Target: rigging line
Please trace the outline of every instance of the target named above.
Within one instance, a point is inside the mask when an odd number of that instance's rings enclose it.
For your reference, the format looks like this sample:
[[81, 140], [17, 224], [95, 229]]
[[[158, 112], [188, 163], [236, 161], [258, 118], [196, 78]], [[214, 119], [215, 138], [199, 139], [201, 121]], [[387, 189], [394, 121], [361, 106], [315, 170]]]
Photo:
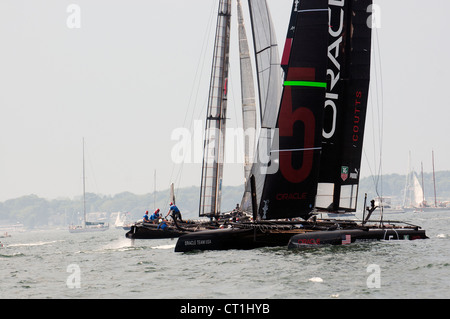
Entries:
[[[375, 122], [374, 107], [376, 104], [374, 100], [374, 98], [375, 94], [374, 94], [373, 90], [370, 90], [371, 104], [371, 112], [372, 128], [372, 132], [373, 160], [373, 164], [376, 165], [376, 147], [375, 142], [376, 144], [375, 133]], [[371, 174], [373, 175], [373, 174], [369, 159], [366, 153], [366, 158], [371, 170]], [[372, 59], [373, 61], [374, 57], [372, 57]], [[370, 85], [373, 87], [373, 84]], [[372, 63], [375, 64], [375, 62]], [[374, 187], [376, 185], [375, 183]]]
[[[198, 61], [190, 96], [188, 102], [188, 108], [185, 113], [185, 116], [183, 122], [183, 127], [185, 127], [189, 112], [191, 116], [189, 130], [192, 130], [192, 124], [195, 111], [195, 107], [197, 104], [202, 74], [203, 74], [204, 64], [205, 59], [208, 40], [211, 34], [211, 26], [216, 15], [214, 14], [217, 4], [212, 1], [209, 18], [205, 31], [202, 45]], [[172, 180], [174, 173], [176, 165], [177, 164], [173, 163], [171, 172], [169, 180], [169, 185]], [[185, 161], [183, 160], [180, 168], [177, 174], [176, 180], [181, 173]], [[192, 104], [192, 99], [194, 95], [194, 90], [195, 94], [194, 102]], [[190, 111], [192, 106], [193, 110]], [[178, 182], [178, 186], [181, 184]], [[195, 86], [197, 86], [196, 91]], [[179, 189], [179, 187], [176, 188]]]
[[[372, 110], [372, 121], [373, 125], [372, 129], [374, 138], [373, 151], [375, 170], [376, 179], [375, 186], [377, 194], [379, 195], [379, 191], [381, 175], [382, 164], [382, 150], [381, 152], [382, 144], [382, 117], [380, 114], [380, 110], [379, 91], [380, 93], [378, 76], [379, 70], [377, 57], [380, 55], [378, 36], [378, 33], [376, 33], [372, 40], [375, 48], [375, 41], [378, 46], [377, 55], [373, 54], [373, 59], [375, 79], [375, 92], [371, 96], [376, 101], [372, 101], [374, 109], [376, 106], [377, 116], [377, 122]], [[377, 161], [376, 159], [377, 149], [377, 143], [378, 141], [379, 153], [379, 163], [380, 164], [376, 165]], [[378, 138], [376, 138], [376, 132], [376, 127], [378, 127]]]
[[378, 28], [376, 28], [377, 47], [379, 59], [380, 83], [381, 103], [381, 121], [380, 126], [381, 124], [380, 131], [380, 165], [381, 165], [383, 149], [384, 135], [384, 95], [383, 82], [382, 61], [380, 45], [380, 43], [378, 35]]
[[[380, 177], [381, 171], [379, 171], [381, 165], [377, 165], [377, 143], [380, 143], [381, 139], [381, 135], [376, 136], [376, 132], [381, 130], [379, 111], [380, 107], [379, 96], [378, 91], [379, 93], [378, 84], [379, 84], [378, 77], [378, 61], [375, 55], [372, 55], [372, 62], [374, 66], [375, 81], [371, 81], [371, 85], [372, 87], [370, 97], [371, 95], [371, 114], [372, 123], [373, 155], [373, 161], [370, 160], [365, 147], [363, 150], [364, 156], [368, 167], [375, 192], [378, 197], [381, 197], [380, 184]], [[375, 116], [374, 111], [375, 108], [377, 108], [377, 117]], [[381, 156], [381, 151], [380, 154], [380, 164], [382, 159]], [[376, 129], [378, 125], [378, 130]], [[375, 41], [375, 38], [372, 40]], [[378, 118], [378, 121], [375, 120]], [[378, 53], [380, 52], [378, 49]]]
[[[381, 205], [380, 209], [381, 213], [380, 223], [384, 222], [383, 221], [383, 217], [384, 213], [382, 202], [383, 204], [383, 170], [382, 172], [383, 166], [382, 164], [383, 160], [383, 148], [384, 110], [384, 100], [383, 85], [381, 61], [381, 54], [379, 37], [377, 28], [375, 28], [375, 36], [373, 40], [376, 45], [376, 55], [374, 56], [375, 72], [376, 98], [378, 119], [378, 128], [379, 158], [377, 183], [376, 190], [377, 194], [381, 201]], [[377, 56], [378, 58], [378, 65], [377, 62]], [[376, 152], [374, 149], [374, 154]]]
[[371, 165], [365, 149], [363, 149], [363, 152], [365, 156], [370, 173], [371, 178], [375, 188], [376, 190], [376, 182], [374, 173], [373, 173]]
[[[215, 5], [213, 5], [211, 11], [210, 16], [210, 20], [208, 24], [207, 30], [208, 30], [207, 34], [205, 34], [204, 42], [204, 46], [202, 52], [203, 55], [200, 57], [199, 64], [201, 63], [201, 67], [200, 76], [204, 73], [203, 70], [205, 65], [206, 57], [207, 40], [211, 37], [212, 28], [211, 27], [212, 22], [213, 24], [213, 19], [216, 15], [214, 13]], [[197, 88], [194, 102], [194, 106], [197, 105], [198, 98], [200, 87], [198, 84]], [[190, 122], [192, 126], [192, 124], [194, 116], [194, 110], [191, 114], [191, 117]], [[201, 114], [205, 111], [206, 111], [202, 104], [201, 103], [202, 107], [200, 107]], [[200, 62], [203, 61], [203, 63]], [[208, 103], [207, 101], [206, 104]]]
[[[375, 55], [374, 53], [373, 59], [375, 79], [374, 87], [375, 85], [375, 91], [372, 95], [374, 99], [373, 109], [376, 109], [376, 117], [374, 113], [372, 120], [373, 120], [373, 136], [374, 140], [373, 149], [373, 153], [375, 169], [375, 173], [377, 178], [376, 181], [377, 181], [375, 186], [378, 192], [378, 177], [379, 175], [377, 161], [376, 157], [377, 153], [377, 143], [379, 143], [379, 135], [377, 139], [377, 134], [379, 131], [379, 126], [377, 130], [377, 126], [379, 123], [379, 118], [380, 120], [379, 113], [378, 86], [378, 73], [377, 60]], [[373, 43], [375, 43], [375, 38], [373, 38]]]
[[307, 148], [291, 149], [275, 150], [271, 150], [271, 152], [290, 152], [305, 151], [318, 150], [322, 150], [322, 147], [316, 147], [314, 148]]
[[380, 85], [381, 103], [380, 107], [381, 115], [379, 126], [380, 125], [379, 139], [380, 157], [379, 169], [381, 178], [381, 193], [382, 191], [382, 166], [383, 144], [383, 137], [384, 121], [383, 123], [384, 115], [384, 104], [383, 85], [382, 70], [381, 55], [380, 44], [378, 34], [378, 30], [379, 29], [375, 28], [375, 31], [377, 43], [377, 48], [379, 63], [379, 69]]
[[[205, 66], [205, 64], [210, 65], [209, 63], [206, 63], [206, 59], [208, 46], [209, 40], [213, 29], [211, 26], [217, 17], [216, 9], [220, 5], [220, 1], [212, 2], [210, 17], [204, 38], [201, 57], [199, 58], [198, 65], [201, 66], [200, 75], [197, 80], [199, 84], [204, 73], [203, 71]], [[204, 101], [201, 104], [197, 103], [200, 89], [201, 86], [197, 85], [196, 92], [194, 102], [194, 109], [191, 113], [191, 117], [189, 123], [189, 130], [192, 131], [194, 122], [194, 118], [198, 119], [205, 118], [207, 110], [203, 105], [208, 105], [209, 100], [209, 96], [206, 96]], [[182, 175], [185, 161], [183, 160], [177, 174], [175, 179], [176, 189], [177, 189], [176, 193], [177, 195], [180, 188]], [[195, 117], [195, 105], [199, 105], [202, 107], [198, 107], [199, 111], [198, 115]], [[206, 136], [202, 136], [203, 141]], [[214, 59], [214, 56], [211, 58]]]

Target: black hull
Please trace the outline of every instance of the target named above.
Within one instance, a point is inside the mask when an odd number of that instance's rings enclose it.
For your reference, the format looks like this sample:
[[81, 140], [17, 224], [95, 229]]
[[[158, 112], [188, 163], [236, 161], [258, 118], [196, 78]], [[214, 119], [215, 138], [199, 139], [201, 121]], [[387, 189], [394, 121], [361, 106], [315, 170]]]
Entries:
[[185, 221], [182, 222], [178, 221], [174, 221], [167, 226], [164, 230], [159, 227], [158, 228], [158, 224], [146, 223], [139, 223], [135, 225], [131, 226], [130, 231], [126, 233], [126, 237], [132, 239], [156, 239], [173, 238], [177, 238], [181, 236], [195, 232], [206, 230], [219, 228], [220, 223], [216, 222], [207, 222]]
[[259, 228], [252, 229], [230, 228], [228, 229], [221, 229], [197, 232], [181, 236], [178, 240], [175, 248], [175, 252], [186, 252], [198, 250], [229, 250], [233, 249], [242, 250], [247, 250], [264, 247], [273, 247], [286, 246], [291, 238], [296, 233], [289, 231], [278, 231], [262, 230]]
[[158, 229], [156, 225], [132, 225], [130, 231], [125, 234], [126, 238], [133, 239], [158, 239], [173, 238], [177, 238], [188, 233], [187, 231], [182, 231], [176, 228], [171, 226], [166, 228], [166, 230]]
[[315, 245], [343, 245], [358, 242], [388, 240], [409, 240], [424, 239], [428, 238], [425, 233], [425, 230], [420, 230], [415, 228], [397, 229], [394, 228], [390, 229], [376, 228], [378, 229], [352, 229], [344, 230], [324, 231], [310, 232], [296, 235], [291, 238], [288, 245], [288, 249], [302, 248], [300, 247]]
[[423, 230], [418, 227], [412, 227], [408, 226], [404, 227], [397, 226], [391, 227], [365, 226], [357, 225], [356, 223], [343, 221], [340, 225], [346, 229], [335, 228], [331, 227], [332, 224], [326, 222], [319, 224], [310, 225], [304, 224], [302, 228], [296, 227], [289, 229], [280, 226], [267, 227], [267, 224], [256, 224], [252, 227], [246, 227], [237, 225], [227, 229], [221, 229], [191, 233], [179, 237], [175, 248], [175, 252], [186, 252], [198, 250], [202, 251], [207, 250], [246, 250], [264, 247], [287, 247], [291, 249], [300, 247], [306, 245], [340, 245], [363, 241], [394, 240], [407, 240], [424, 239], [428, 238]]

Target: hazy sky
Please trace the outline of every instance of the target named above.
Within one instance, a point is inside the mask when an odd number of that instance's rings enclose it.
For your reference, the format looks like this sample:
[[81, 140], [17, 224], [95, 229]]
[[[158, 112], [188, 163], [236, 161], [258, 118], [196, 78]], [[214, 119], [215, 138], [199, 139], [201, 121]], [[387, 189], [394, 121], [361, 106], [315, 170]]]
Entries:
[[[87, 191], [113, 195], [125, 191], [142, 194], [154, 191], [154, 172], [157, 172], [157, 190], [167, 189], [171, 181], [180, 187], [200, 184], [201, 164], [174, 165], [172, 152], [178, 142], [170, 137], [175, 129], [186, 128], [193, 132], [193, 120], [204, 121], [209, 81], [213, 39], [218, 0], [169, 1], [165, 0], [71, 0], [0, 0], [0, 200], [33, 194], [48, 198], [79, 196], [82, 191], [82, 138], [86, 138]], [[435, 150], [437, 170], [450, 170], [450, 144], [447, 131], [450, 124], [450, 105], [447, 98], [450, 66], [449, 59], [450, 2], [446, 0], [432, 0], [426, 3], [418, 0], [376, 0], [380, 19], [374, 34], [374, 68], [362, 176], [376, 172], [380, 154], [378, 118], [383, 117], [383, 143], [382, 154], [383, 172], [405, 174], [408, 166], [408, 151], [412, 153], [412, 166], [418, 170], [422, 161], [426, 172], [431, 171], [431, 150]], [[231, 127], [239, 127], [240, 116], [239, 65], [235, 42], [232, 51], [228, 118]], [[284, 43], [292, 0], [269, 0], [280, 45]], [[224, 185], [238, 185], [243, 183], [243, 169], [241, 164], [230, 164], [225, 171]], [[236, 37], [236, 24], [233, 20], [232, 33]]]

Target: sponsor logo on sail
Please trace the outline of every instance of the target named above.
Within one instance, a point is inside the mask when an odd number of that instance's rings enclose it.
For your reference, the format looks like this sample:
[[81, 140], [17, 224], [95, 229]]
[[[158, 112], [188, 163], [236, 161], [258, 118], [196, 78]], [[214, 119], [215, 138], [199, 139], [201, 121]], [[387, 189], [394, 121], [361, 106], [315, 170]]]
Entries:
[[360, 116], [361, 108], [361, 102], [363, 95], [361, 91], [357, 91], [355, 95], [354, 112], [354, 120], [353, 131], [353, 135], [352, 139], [354, 143], [358, 142], [360, 139], [360, 135], [359, 137], [360, 132], [360, 128], [361, 114]]
[[[338, 110], [335, 101], [339, 99], [339, 94], [336, 85], [340, 79], [341, 64], [339, 62], [339, 57], [343, 40], [344, 22], [344, 14], [345, 0], [338, 1], [336, 0], [329, 0], [329, 26], [330, 44], [328, 48], [328, 52], [329, 66], [327, 72], [327, 76], [329, 77], [330, 81], [326, 95], [326, 99], [325, 106], [326, 112], [332, 112], [333, 116], [332, 117], [331, 128], [327, 131], [323, 130], [323, 137], [329, 139], [333, 137], [336, 130], [337, 114]], [[334, 12], [340, 12], [337, 14]]]
[[346, 166], [342, 166], [341, 169], [341, 178], [344, 182], [345, 181], [348, 179], [349, 175], [349, 167]]
[[350, 173], [349, 175], [351, 179], [358, 179], [359, 172], [358, 169], [355, 168], [353, 173]]
[[279, 193], [277, 194], [276, 195], [276, 199], [280, 201], [281, 200], [302, 200], [307, 199], [307, 197], [308, 193]]

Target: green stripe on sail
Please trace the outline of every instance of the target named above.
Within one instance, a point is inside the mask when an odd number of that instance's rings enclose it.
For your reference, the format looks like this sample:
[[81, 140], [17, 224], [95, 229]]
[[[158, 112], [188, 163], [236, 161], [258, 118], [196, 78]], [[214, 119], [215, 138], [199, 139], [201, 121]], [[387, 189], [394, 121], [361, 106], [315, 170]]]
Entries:
[[327, 87], [327, 83], [325, 82], [320, 82], [302, 81], [285, 81], [284, 84], [284, 86], [299, 86], [312, 87], [325, 88]]

